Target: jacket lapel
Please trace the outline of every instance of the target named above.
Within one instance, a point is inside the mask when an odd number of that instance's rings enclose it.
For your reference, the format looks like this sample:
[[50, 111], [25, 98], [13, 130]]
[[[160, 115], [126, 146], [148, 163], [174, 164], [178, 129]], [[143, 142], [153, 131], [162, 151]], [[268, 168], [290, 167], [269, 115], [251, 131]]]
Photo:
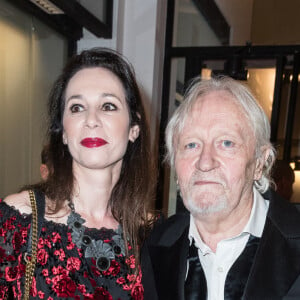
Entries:
[[290, 204], [287, 209], [287, 204], [276, 198], [270, 200], [270, 206], [264, 230], [250, 274], [248, 282], [245, 291], [243, 299], [270, 299], [275, 300], [284, 298], [297, 279], [300, 273], [300, 222], [299, 213]]
[[170, 299], [175, 300], [184, 299], [184, 283], [186, 274], [188, 250], [189, 245], [188, 234], [189, 223], [180, 219], [174, 226], [170, 226], [162, 235], [159, 242], [151, 245], [151, 242], [148, 246], [149, 251], [152, 263], [152, 268], [155, 275], [155, 283], [159, 299], [163, 299], [165, 300]]

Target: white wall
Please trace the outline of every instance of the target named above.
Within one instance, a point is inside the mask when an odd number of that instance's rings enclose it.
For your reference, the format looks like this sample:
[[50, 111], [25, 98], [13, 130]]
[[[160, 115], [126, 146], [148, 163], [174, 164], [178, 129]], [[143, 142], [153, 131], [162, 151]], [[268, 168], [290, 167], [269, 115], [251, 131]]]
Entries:
[[0, 0], [0, 34], [1, 38], [0, 51], [1, 56], [0, 65], [0, 183], [0, 196], [4, 197], [9, 194], [17, 192], [20, 188], [26, 184], [37, 182], [40, 178], [39, 168], [41, 160], [40, 154], [44, 141], [46, 126], [46, 108], [47, 98], [50, 88], [65, 62], [67, 55], [67, 41], [44, 24], [6, 2]]

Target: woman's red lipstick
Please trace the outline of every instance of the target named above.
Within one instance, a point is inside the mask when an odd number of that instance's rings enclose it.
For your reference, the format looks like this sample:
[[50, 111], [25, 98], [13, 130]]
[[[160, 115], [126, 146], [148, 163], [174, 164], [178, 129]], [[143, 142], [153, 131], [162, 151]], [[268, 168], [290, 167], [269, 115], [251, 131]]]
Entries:
[[100, 138], [86, 138], [84, 139], [80, 142], [82, 146], [89, 148], [101, 147], [102, 146], [108, 143], [108, 142]]

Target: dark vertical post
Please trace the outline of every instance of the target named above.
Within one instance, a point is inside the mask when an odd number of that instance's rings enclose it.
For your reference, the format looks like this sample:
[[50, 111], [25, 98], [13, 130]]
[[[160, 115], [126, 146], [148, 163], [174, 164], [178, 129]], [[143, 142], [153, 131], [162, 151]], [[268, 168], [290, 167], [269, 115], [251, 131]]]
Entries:
[[284, 68], [286, 59], [285, 60], [285, 56], [280, 55], [282, 56], [277, 57], [276, 62], [276, 73], [274, 91], [271, 120], [271, 137], [270, 139], [272, 143], [276, 143], [278, 134], [279, 118], [280, 113], [281, 101], [282, 85]]
[[67, 48], [68, 46], [67, 52], [68, 58], [69, 58], [76, 54], [77, 52], [77, 41], [73, 39], [68, 39], [68, 44]]
[[108, 37], [112, 37], [113, 23], [113, 7], [114, 1], [112, 0], [106, 0], [106, 10], [105, 17], [106, 15], [105, 22], [106, 26], [107, 24], [107, 35]]
[[286, 133], [284, 147], [283, 159], [287, 161], [289, 161], [291, 157], [292, 136], [293, 132], [295, 113], [297, 96], [298, 84], [298, 78], [300, 63], [300, 56], [298, 52], [294, 54], [293, 72], [293, 76], [291, 85], [291, 89], [289, 102], [287, 120], [286, 129]]
[[189, 56], [186, 58], [185, 67], [185, 85], [193, 78], [196, 76], [198, 76], [201, 74], [202, 66], [202, 60], [200, 57], [196, 56]]
[[161, 115], [159, 133], [159, 141], [158, 174], [158, 183], [157, 190], [156, 209], [162, 209], [163, 203], [164, 194], [165, 178], [166, 169], [162, 164], [165, 154], [165, 142], [164, 135], [168, 120], [169, 102], [170, 93], [171, 63], [171, 52], [173, 36], [173, 28], [175, 8], [175, 0], [168, 0], [167, 7], [167, 14], [165, 42], [165, 55], [164, 59], [163, 80], [162, 100], [161, 111]]

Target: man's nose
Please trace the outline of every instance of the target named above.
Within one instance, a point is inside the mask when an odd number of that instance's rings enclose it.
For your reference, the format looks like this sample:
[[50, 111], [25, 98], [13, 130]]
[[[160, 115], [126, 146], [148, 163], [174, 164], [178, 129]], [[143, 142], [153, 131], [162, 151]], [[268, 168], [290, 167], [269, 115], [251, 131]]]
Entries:
[[214, 148], [213, 145], [209, 144], [204, 144], [198, 157], [195, 165], [197, 169], [206, 172], [204, 171], [209, 171], [217, 167], [218, 165], [218, 163], [216, 159], [216, 153]]

